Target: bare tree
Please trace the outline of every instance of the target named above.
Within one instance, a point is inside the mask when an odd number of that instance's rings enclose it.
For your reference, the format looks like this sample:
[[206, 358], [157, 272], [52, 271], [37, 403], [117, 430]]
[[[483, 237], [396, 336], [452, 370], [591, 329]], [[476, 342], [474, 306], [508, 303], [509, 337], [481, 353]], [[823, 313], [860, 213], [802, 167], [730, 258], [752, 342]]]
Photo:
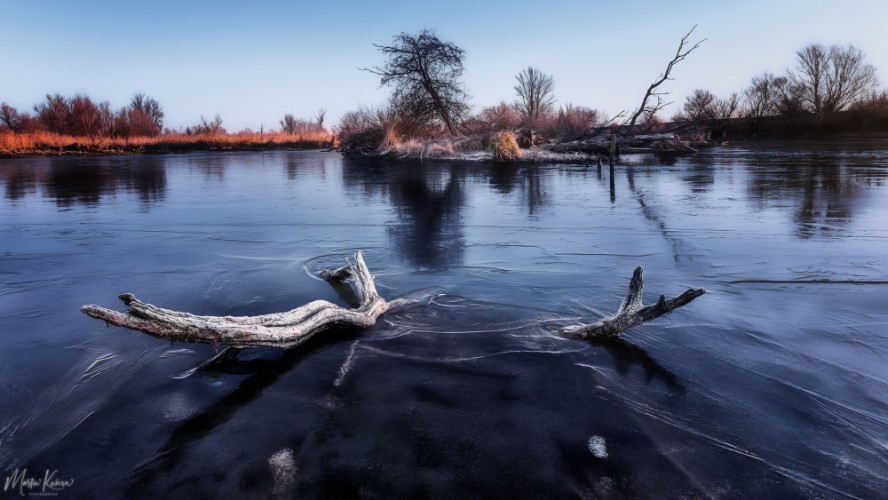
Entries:
[[702, 89], [695, 89], [691, 96], [688, 96], [683, 106], [683, 110], [690, 121], [703, 121], [713, 118], [713, 106], [717, 98], [710, 91]]
[[775, 105], [779, 115], [787, 117], [792, 117], [801, 114], [804, 110], [804, 105], [802, 97], [803, 91], [799, 86], [792, 82], [790, 78], [786, 76], [782, 76], [775, 79], [773, 84], [777, 94]]
[[826, 48], [819, 44], [813, 44], [805, 47], [797, 52], [797, 59], [795, 67], [789, 71], [789, 79], [798, 91], [804, 109], [813, 113], [820, 119], [829, 114], [843, 110], [854, 101], [874, 89], [878, 83], [873, 65], [863, 63], [864, 55], [860, 49], [852, 45], [844, 47], [836, 45]]
[[[701, 40], [689, 48], [686, 48], [690, 36], [696, 28], [696, 24], [687, 34], [683, 36], [676, 51], [675, 56], [671, 59], [663, 73], [650, 85], [646, 91], [639, 107], [633, 113], [627, 123], [626, 133], [630, 133], [639, 117], [646, 113], [652, 116], [672, 102], [664, 102], [662, 97], [668, 93], [657, 91], [658, 87], [668, 80], [671, 80], [670, 75], [675, 65], [684, 60], [689, 54], [700, 46], [706, 39]], [[655, 98], [657, 104], [648, 105], [648, 101], [651, 97]]]
[[743, 92], [744, 100], [743, 113], [745, 117], [755, 120], [759, 120], [764, 117], [775, 115], [778, 111], [778, 101], [779, 91], [777, 87], [777, 77], [770, 73], [766, 72], [752, 78], [749, 87]]
[[529, 66], [515, 76], [518, 83], [514, 88], [519, 98], [515, 105], [524, 118], [527, 124], [532, 128], [536, 126], [541, 116], [551, 111], [555, 101], [553, 93], [555, 83], [553, 77]]
[[740, 98], [738, 92], [733, 92], [726, 98], [717, 98], [713, 104], [712, 114], [714, 120], [726, 121], [735, 117], [740, 102]]
[[723, 99], [719, 98], [707, 90], [701, 89], [696, 89], [692, 95], [687, 97], [683, 109], [688, 120], [693, 121], [705, 121], [712, 120], [725, 121], [730, 119], [734, 116], [739, 104], [739, 95], [735, 92], [731, 94], [728, 98]]
[[70, 119], [70, 110], [67, 99], [59, 94], [52, 95], [48, 94], [45, 97], [46, 101], [34, 106], [34, 110], [37, 114], [38, 119], [47, 131], [62, 134], [67, 133], [67, 125]]
[[131, 134], [137, 136], [155, 136], [160, 134], [163, 129], [163, 119], [164, 115], [161, 105], [157, 100], [142, 93], [134, 93], [130, 102], [129, 123]]
[[315, 113], [315, 117], [317, 125], [317, 127], [320, 131], [324, 131], [324, 124], [326, 113], [326, 109], [322, 107]]
[[468, 110], [467, 102], [468, 96], [460, 80], [463, 70], [464, 50], [452, 43], [439, 40], [433, 30], [424, 29], [417, 35], [411, 35], [403, 32], [395, 36], [391, 45], [375, 45], [388, 59], [384, 67], [362, 68], [381, 77], [381, 86], [392, 85], [394, 89], [392, 102], [400, 109], [416, 118], [431, 119], [436, 116], [444, 123], [451, 135], [455, 135], [455, 124]]
[[0, 104], [0, 123], [13, 132], [18, 132], [21, 125], [21, 117], [17, 109], [5, 103]]
[[115, 115], [108, 101], [103, 101], [97, 105], [99, 115], [100, 131], [100, 135], [107, 137], [111, 137], [115, 135]]
[[295, 134], [297, 126], [297, 121], [295, 117], [291, 114], [286, 114], [280, 122], [281, 127], [283, 132], [289, 134]]
[[848, 109], [861, 113], [873, 115], [888, 116], [888, 90], [878, 91], [874, 90], [855, 101]]
[[69, 100], [68, 106], [70, 111], [67, 126], [67, 132], [71, 135], [76, 136], [93, 138], [100, 135], [102, 127], [101, 115], [99, 109], [88, 96], [81, 94], [77, 94]]
[[198, 127], [201, 133], [214, 134], [223, 134], [226, 132], [222, 125], [223, 121], [220, 115], [217, 113], [212, 121], [209, 120], [202, 115], [201, 114], [200, 121], [200, 125]]

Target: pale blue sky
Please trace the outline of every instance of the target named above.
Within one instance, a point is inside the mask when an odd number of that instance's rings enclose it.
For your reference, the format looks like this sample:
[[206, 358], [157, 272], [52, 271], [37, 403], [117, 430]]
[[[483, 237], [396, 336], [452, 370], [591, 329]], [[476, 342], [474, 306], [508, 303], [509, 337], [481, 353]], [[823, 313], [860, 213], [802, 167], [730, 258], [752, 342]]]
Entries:
[[309, 118], [317, 108], [327, 107], [329, 124], [351, 108], [382, 103], [388, 91], [378, 89], [378, 77], [356, 69], [384, 62], [372, 43], [388, 43], [397, 32], [434, 28], [442, 40], [452, 41], [467, 51], [465, 82], [476, 108], [514, 99], [514, 75], [529, 64], [555, 76], [558, 102], [595, 107], [612, 115], [636, 107], [644, 90], [671, 58], [681, 36], [697, 23], [692, 40], [708, 40], [673, 72], [676, 80], [667, 85], [675, 104], [666, 111], [667, 118], [694, 88], [707, 88], [720, 96], [745, 87], [751, 77], [765, 70], [778, 73], [793, 63], [795, 51], [809, 42], [855, 44], [864, 50], [883, 82], [888, 82], [888, 37], [885, 30], [888, 8], [887, 0], [846, 2], [822, 1], [662, 1], [608, 2], [558, 0], [493, 2], [452, 0], [445, 2], [373, 1], [306, 2], [296, 1], [100, 1], [0, 0], [0, 99], [25, 111], [42, 99], [45, 93], [86, 93], [97, 100], [109, 100], [115, 107], [125, 104], [133, 92], [143, 92], [157, 98], [164, 107], [167, 127], [183, 127], [219, 113], [229, 129], [275, 127], [286, 112]]

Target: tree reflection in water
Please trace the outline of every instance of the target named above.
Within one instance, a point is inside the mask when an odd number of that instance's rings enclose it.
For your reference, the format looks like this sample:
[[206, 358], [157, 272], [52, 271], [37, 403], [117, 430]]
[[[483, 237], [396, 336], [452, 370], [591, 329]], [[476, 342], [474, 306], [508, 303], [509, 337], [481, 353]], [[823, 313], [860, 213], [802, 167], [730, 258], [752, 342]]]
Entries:
[[21, 199], [40, 190], [44, 197], [53, 199], [59, 207], [70, 207], [76, 205], [96, 207], [107, 197], [114, 196], [120, 192], [137, 194], [143, 210], [147, 210], [154, 204], [165, 199], [167, 186], [166, 163], [163, 158], [145, 156], [128, 158], [81, 157], [75, 158], [52, 158], [4, 161], [0, 167], [0, 179], [5, 185], [5, 198], [13, 200]]
[[461, 209], [466, 201], [462, 186], [468, 171], [458, 165], [434, 165], [427, 167], [410, 163], [344, 158], [344, 183], [347, 189], [353, 190], [360, 189], [366, 194], [378, 194], [386, 196], [397, 214], [398, 222], [388, 227], [387, 231], [403, 258], [412, 265], [424, 268], [441, 269], [462, 261], [465, 247], [461, 217]]
[[840, 151], [824, 151], [815, 153], [789, 153], [767, 157], [758, 165], [749, 168], [748, 197], [760, 210], [776, 206], [784, 206], [789, 202], [793, 207], [793, 219], [797, 227], [797, 235], [803, 239], [819, 237], [836, 237], [835, 230], [851, 223], [860, 204], [873, 185], [882, 186], [888, 176], [888, 171], [873, 164], [871, 159]]

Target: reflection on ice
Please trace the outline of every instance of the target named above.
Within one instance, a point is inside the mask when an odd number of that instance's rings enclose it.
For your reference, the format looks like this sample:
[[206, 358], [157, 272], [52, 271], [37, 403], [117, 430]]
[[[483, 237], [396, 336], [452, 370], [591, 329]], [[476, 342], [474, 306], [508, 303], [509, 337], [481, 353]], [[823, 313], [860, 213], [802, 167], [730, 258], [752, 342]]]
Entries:
[[[667, 161], [651, 157], [628, 158], [613, 170], [577, 165], [509, 167], [431, 162], [376, 162], [313, 152], [0, 160], [0, 242], [0, 467], [55, 468], [76, 479], [77, 496], [199, 496], [222, 491], [234, 496], [359, 497], [596, 497], [743, 497], [747, 498], [878, 497], [885, 489], [888, 460], [888, 333], [884, 310], [888, 270], [885, 196], [888, 159], [883, 143], [740, 145]], [[83, 303], [108, 304], [115, 293], [131, 291], [178, 310], [217, 315], [254, 315], [286, 310], [318, 298], [344, 305], [353, 299], [310, 276], [358, 249], [366, 251], [383, 297], [418, 297], [418, 306], [396, 312], [365, 332], [333, 330], [315, 342], [290, 351], [253, 348], [194, 371], [217, 352], [211, 345], [162, 346], [154, 339], [98, 324], [76, 312]], [[606, 342], [591, 343], [559, 337], [557, 328], [570, 321], [602, 317], [618, 306], [633, 268], [646, 267], [652, 291], [701, 286], [711, 292], [691, 306]]]

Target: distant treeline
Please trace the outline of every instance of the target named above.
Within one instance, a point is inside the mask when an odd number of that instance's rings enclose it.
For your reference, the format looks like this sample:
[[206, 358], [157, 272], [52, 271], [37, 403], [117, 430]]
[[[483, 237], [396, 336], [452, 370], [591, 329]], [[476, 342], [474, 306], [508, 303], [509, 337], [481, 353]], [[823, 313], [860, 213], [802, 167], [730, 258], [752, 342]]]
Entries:
[[[0, 104], [0, 131], [19, 133], [46, 132], [74, 137], [100, 138], [154, 137], [163, 134], [168, 135], [183, 134], [187, 135], [226, 134], [226, 129], [222, 127], [223, 121], [219, 113], [211, 120], [202, 116], [197, 124], [177, 130], [163, 127], [164, 109], [156, 99], [141, 93], [134, 93], [128, 105], [115, 110], [108, 101], [96, 102], [86, 95], [79, 93], [67, 98], [59, 94], [47, 94], [44, 101], [32, 107], [34, 114], [20, 111], [4, 102]], [[295, 135], [315, 135], [320, 132], [326, 133], [324, 122], [326, 112], [323, 108], [315, 114], [315, 121], [296, 118], [291, 114], [286, 114], [280, 122], [280, 133]], [[241, 132], [252, 133], [249, 128]]]
[[672, 117], [673, 122], [707, 127], [714, 138], [745, 137], [787, 137], [850, 133], [888, 132], [888, 90], [879, 90], [874, 66], [865, 63], [863, 53], [858, 47], [833, 45], [829, 47], [813, 44], [797, 51], [795, 64], [782, 75], [776, 75], [766, 72], [752, 78], [749, 86], [741, 92], [733, 92], [729, 96], [721, 98], [704, 89], [698, 89], [686, 98], [682, 111]]
[[223, 120], [218, 113], [212, 120], [201, 116], [197, 124], [177, 130], [163, 127], [164, 111], [157, 99], [136, 92], [127, 105], [115, 110], [107, 101], [97, 103], [88, 96], [81, 94], [65, 97], [59, 94], [47, 94], [44, 101], [33, 107], [33, 112], [21, 112], [6, 103], [0, 103], [0, 155], [14, 155], [70, 153], [171, 152], [224, 149], [248, 149], [309, 148], [330, 147], [333, 143], [333, 135], [324, 128], [325, 109], [318, 110], [313, 120], [299, 119], [288, 113], [280, 122], [281, 129], [255, 132], [249, 129], [230, 134], [223, 126]]
[[78, 94], [67, 98], [59, 94], [47, 94], [44, 101], [33, 107], [34, 114], [20, 111], [4, 102], [0, 106], [0, 127], [18, 133], [48, 132], [57, 134], [80, 137], [104, 137], [157, 136], [162, 132], [164, 115], [160, 103], [155, 99], [140, 93], [135, 93], [128, 105], [115, 110], [108, 101], [96, 103], [89, 96]]

